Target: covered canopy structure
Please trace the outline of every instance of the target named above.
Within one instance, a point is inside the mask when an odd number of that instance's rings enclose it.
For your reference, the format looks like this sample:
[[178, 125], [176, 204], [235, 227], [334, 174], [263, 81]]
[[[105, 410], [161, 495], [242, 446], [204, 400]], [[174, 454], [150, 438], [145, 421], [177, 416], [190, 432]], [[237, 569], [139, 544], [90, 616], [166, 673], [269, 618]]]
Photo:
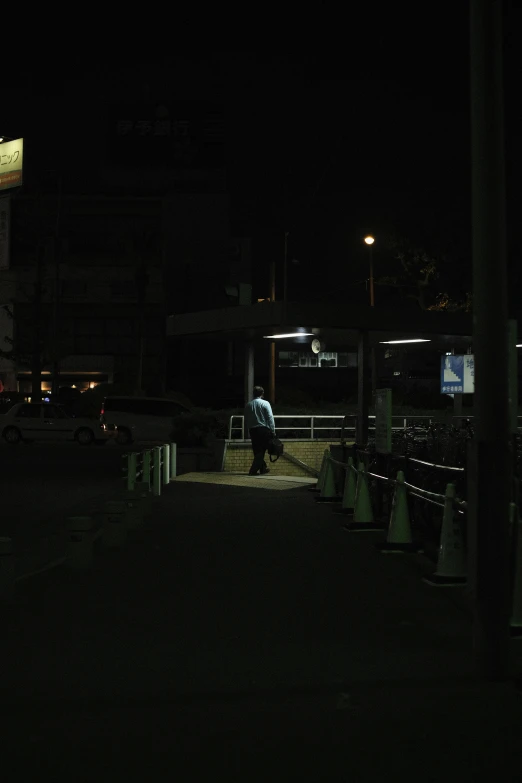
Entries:
[[472, 317], [466, 314], [431, 311], [388, 310], [366, 306], [362, 307], [271, 301], [253, 305], [239, 306], [169, 316], [167, 320], [167, 338], [213, 339], [223, 341], [237, 341], [245, 343], [245, 399], [251, 398], [255, 366], [255, 343], [263, 338], [286, 345], [309, 344], [316, 337], [326, 344], [340, 344], [358, 353], [358, 422], [357, 443], [366, 443], [368, 430], [368, 416], [372, 390], [370, 360], [372, 348], [377, 344], [389, 341], [429, 340], [434, 347], [439, 347], [442, 353], [457, 346], [464, 351], [471, 345]]

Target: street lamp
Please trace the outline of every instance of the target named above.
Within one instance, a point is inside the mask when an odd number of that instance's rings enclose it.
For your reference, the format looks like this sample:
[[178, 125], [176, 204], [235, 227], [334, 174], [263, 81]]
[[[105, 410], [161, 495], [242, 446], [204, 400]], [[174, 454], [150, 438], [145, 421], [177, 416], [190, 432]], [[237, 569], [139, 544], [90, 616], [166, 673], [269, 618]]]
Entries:
[[369, 257], [370, 275], [369, 279], [370, 285], [370, 304], [373, 308], [374, 304], [374, 285], [373, 266], [373, 262], [372, 247], [375, 241], [374, 237], [370, 235], [365, 237], [364, 242], [368, 245], [369, 249]]

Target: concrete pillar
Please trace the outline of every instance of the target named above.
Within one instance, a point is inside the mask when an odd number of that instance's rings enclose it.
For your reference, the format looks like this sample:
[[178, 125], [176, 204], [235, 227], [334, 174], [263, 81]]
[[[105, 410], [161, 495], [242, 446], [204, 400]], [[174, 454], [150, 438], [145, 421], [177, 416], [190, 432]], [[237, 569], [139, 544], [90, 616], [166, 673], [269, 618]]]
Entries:
[[245, 404], [251, 400], [253, 395], [254, 377], [254, 344], [248, 341], [245, 345], [245, 362], [244, 379], [245, 385], [244, 390], [245, 400]]
[[358, 404], [357, 421], [356, 444], [360, 447], [366, 447], [368, 440], [368, 420], [371, 395], [371, 377], [369, 363], [369, 339], [367, 331], [360, 331], [358, 341]]
[[507, 679], [510, 675], [511, 551], [510, 506], [513, 496], [510, 418], [509, 402], [508, 307], [505, 212], [505, 144], [503, 118], [503, 55], [502, 4], [483, 0], [474, 0], [470, 5], [471, 32], [470, 36], [472, 200], [473, 306], [473, 344], [475, 359], [475, 384], [474, 405], [476, 420], [471, 469], [468, 478], [468, 537], [470, 544], [470, 581], [475, 601], [473, 650], [477, 667], [486, 679]]

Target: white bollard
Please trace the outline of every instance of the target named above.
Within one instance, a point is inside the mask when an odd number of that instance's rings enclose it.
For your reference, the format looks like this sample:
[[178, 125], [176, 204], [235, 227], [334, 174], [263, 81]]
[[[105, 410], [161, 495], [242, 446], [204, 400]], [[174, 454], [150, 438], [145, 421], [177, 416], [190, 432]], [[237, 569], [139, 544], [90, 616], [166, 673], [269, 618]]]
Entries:
[[177, 444], [173, 442], [170, 448], [170, 478], [173, 479], [177, 476]]
[[66, 567], [75, 570], [87, 570], [92, 567], [93, 557], [93, 536], [92, 532], [93, 524], [93, 518], [86, 516], [79, 516], [68, 518], [68, 536], [66, 546], [66, 552], [65, 563]]
[[170, 482], [170, 444], [163, 444], [163, 485], [167, 486]]
[[12, 604], [15, 596], [15, 562], [12, 539], [8, 537], [0, 537], [0, 601], [5, 604]]
[[153, 453], [153, 494], [157, 496], [161, 495], [161, 466], [162, 448], [159, 446], [154, 448]]
[[120, 548], [125, 544], [127, 536], [126, 527], [127, 502], [125, 501], [110, 501], [105, 504], [104, 509], [104, 521], [102, 533], [102, 542], [104, 547], [109, 548]]

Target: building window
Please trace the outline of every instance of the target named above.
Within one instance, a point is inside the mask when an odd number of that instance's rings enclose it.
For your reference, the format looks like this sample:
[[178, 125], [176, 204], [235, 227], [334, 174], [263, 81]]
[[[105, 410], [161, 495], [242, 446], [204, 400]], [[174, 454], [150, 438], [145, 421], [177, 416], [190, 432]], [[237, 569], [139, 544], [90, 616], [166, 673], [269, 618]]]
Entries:
[[89, 336], [88, 337], [96, 335], [101, 336], [103, 333], [103, 322], [99, 319], [90, 318], [92, 319], [79, 319], [75, 320], [74, 325], [75, 335], [78, 336]]
[[322, 352], [318, 354], [319, 361], [319, 365], [321, 368], [326, 367], [337, 367], [337, 352]]
[[105, 346], [107, 353], [115, 355], [129, 355], [136, 352], [139, 349], [135, 339], [128, 336], [119, 336], [117, 337], [108, 337], [106, 341]]
[[299, 367], [299, 353], [290, 351], [279, 351], [279, 367]]
[[357, 363], [355, 354], [351, 353], [344, 352], [342, 353], [338, 353], [338, 367], [341, 368], [356, 367]]
[[136, 298], [136, 286], [134, 280], [117, 280], [111, 282], [110, 287], [112, 296], [122, 298]]
[[87, 335], [85, 336], [76, 336], [74, 343], [74, 353], [85, 355], [91, 355], [105, 354], [107, 351], [105, 341], [103, 337], [98, 335]]
[[86, 293], [86, 282], [81, 280], [63, 280], [61, 286], [62, 284], [62, 296], [65, 298], [83, 298]]
[[108, 336], [127, 336], [132, 335], [132, 323], [130, 319], [119, 318], [121, 319], [107, 319], [105, 323], [106, 323], [106, 331]]
[[[320, 367], [322, 368], [329, 367], [346, 367], [350, 366], [348, 358], [350, 356], [348, 353], [340, 354], [336, 352], [324, 352], [317, 354], [310, 352], [303, 352], [279, 351], [278, 367], [285, 367], [314, 368]], [[338, 363], [338, 357], [342, 357], [342, 363]]]

